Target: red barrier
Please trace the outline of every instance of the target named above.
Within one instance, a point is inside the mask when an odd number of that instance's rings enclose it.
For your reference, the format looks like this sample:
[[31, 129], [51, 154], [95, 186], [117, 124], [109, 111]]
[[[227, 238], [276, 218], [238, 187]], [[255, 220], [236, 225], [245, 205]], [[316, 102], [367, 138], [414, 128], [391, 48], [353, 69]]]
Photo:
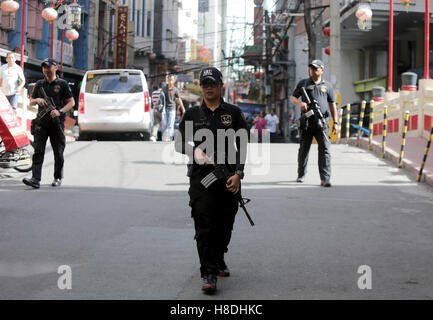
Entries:
[[401, 89], [404, 91], [417, 91], [417, 86], [415, 85], [405, 85], [404, 87], [403, 85]]
[[6, 151], [11, 151], [20, 147], [30, 144], [26, 132], [21, 125], [21, 120], [17, 117], [14, 111], [6, 97], [0, 89], [0, 136], [2, 139], [5, 146]]

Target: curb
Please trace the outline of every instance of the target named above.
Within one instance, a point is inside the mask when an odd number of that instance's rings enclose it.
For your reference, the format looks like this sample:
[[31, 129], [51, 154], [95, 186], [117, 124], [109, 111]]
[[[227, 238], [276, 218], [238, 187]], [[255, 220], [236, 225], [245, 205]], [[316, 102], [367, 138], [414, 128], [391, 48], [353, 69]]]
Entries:
[[[402, 168], [407, 170], [416, 179], [419, 173], [422, 157], [420, 154], [420, 163], [416, 164], [410, 160], [403, 158], [402, 164]], [[398, 165], [400, 154], [389, 147], [385, 147], [385, 159], [387, 159], [394, 163], [398, 169]], [[368, 150], [368, 138], [361, 138], [359, 147], [357, 138], [349, 138], [349, 145]], [[421, 182], [424, 182], [432, 187], [433, 187], [433, 173], [428, 170], [424, 168], [423, 173], [421, 178]], [[382, 144], [378, 142], [373, 140], [372, 143], [372, 147], [371, 151], [377, 154], [381, 159], [382, 149]]]

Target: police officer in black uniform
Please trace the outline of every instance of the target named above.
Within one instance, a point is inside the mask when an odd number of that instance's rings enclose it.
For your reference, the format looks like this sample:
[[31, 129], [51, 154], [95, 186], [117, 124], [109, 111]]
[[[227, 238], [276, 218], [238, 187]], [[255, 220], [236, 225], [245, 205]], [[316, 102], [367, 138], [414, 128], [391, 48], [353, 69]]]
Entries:
[[[235, 218], [239, 205], [234, 195], [240, 192], [241, 179], [243, 178], [248, 138], [246, 121], [241, 111], [238, 107], [225, 103], [221, 97], [223, 85], [222, 74], [218, 69], [210, 67], [202, 70], [200, 74], [200, 84], [204, 100], [200, 106], [195, 106], [187, 110], [180, 123], [179, 129], [176, 133], [176, 151], [188, 155], [190, 159], [188, 174], [190, 178], [190, 187], [189, 191], [191, 211], [195, 226], [197, 247], [201, 265], [200, 270], [203, 281], [202, 291], [206, 293], [213, 293], [216, 289], [217, 276], [229, 276], [230, 272], [223, 258], [228, 249]], [[225, 164], [233, 174], [227, 182], [222, 179], [216, 181], [207, 190], [201, 183], [202, 179], [215, 169], [215, 164]], [[194, 147], [189, 145], [188, 141], [193, 141]], [[222, 134], [233, 137], [227, 139]]]
[[322, 61], [318, 60], [313, 60], [309, 66], [309, 78], [302, 80], [297, 84], [290, 101], [301, 109], [300, 138], [300, 146], [298, 156], [298, 175], [297, 182], [301, 183], [304, 182], [310, 148], [314, 137], [315, 137], [318, 143], [319, 159], [319, 170], [321, 181], [321, 186], [327, 187], [331, 187], [330, 176], [331, 178], [331, 163], [330, 142], [329, 138], [330, 130], [328, 118], [324, 130], [317, 126], [317, 122], [311, 121], [313, 117], [309, 119], [302, 117], [308, 110], [308, 106], [306, 102], [299, 99], [302, 95], [300, 90], [303, 86], [310, 98], [317, 101], [320, 107], [322, 113], [326, 119], [331, 115], [334, 121], [333, 131], [336, 135], [339, 129], [338, 124], [338, 115], [337, 108], [335, 103], [333, 89], [331, 84], [323, 79], [324, 65]]
[[[74, 107], [75, 103], [72, 93], [67, 82], [57, 77], [56, 72], [58, 68], [56, 61], [50, 58], [46, 58], [41, 65], [43, 74], [45, 75], [45, 79], [37, 81], [30, 102], [30, 106], [38, 105], [38, 112], [37, 121], [33, 122], [34, 128], [34, 149], [32, 172], [32, 179], [24, 178], [23, 183], [36, 189], [40, 187], [41, 174], [46, 144], [48, 138], [50, 138], [50, 142], [53, 150], [55, 163], [54, 164], [54, 180], [51, 185], [54, 187], [59, 187], [62, 181], [64, 160], [63, 155], [66, 143], [64, 132], [64, 126], [65, 114]], [[56, 108], [50, 112], [41, 117], [48, 103], [43, 99], [39, 88], [43, 88], [47, 96], [52, 98]]]

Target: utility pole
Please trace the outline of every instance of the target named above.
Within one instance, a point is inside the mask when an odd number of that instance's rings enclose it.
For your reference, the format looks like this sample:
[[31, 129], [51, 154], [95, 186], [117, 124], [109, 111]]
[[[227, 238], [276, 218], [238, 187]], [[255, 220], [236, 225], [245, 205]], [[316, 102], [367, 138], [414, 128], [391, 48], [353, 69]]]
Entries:
[[272, 100], [272, 90], [271, 75], [272, 71], [271, 67], [272, 61], [272, 49], [271, 30], [269, 14], [267, 10], [265, 12], [266, 35], [266, 58], [265, 62], [266, 74], [266, 86], [265, 90], [266, 98], [266, 112], [270, 112]]
[[340, 93], [340, 53], [341, 49], [340, 26], [340, 8], [339, 1], [330, 1], [330, 16], [331, 14], [330, 23], [330, 79], [334, 90], [337, 94]]

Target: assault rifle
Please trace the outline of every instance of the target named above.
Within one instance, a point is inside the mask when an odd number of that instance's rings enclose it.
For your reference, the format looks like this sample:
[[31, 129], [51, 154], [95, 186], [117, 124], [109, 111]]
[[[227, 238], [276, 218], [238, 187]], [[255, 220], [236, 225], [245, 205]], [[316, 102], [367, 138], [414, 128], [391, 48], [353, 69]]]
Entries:
[[[218, 180], [223, 179], [226, 181], [233, 175], [233, 171], [229, 169], [226, 165], [222, 164], [217, 164], [214, 171], [210, 173], [205, 177], [201, 180], [201, 184], [206, 188], [209, 188], [212, 184]], [[251, 201], [251, 199], [243, 198], [240, 191], [234, 195], [240, 206], [243, 210], [252, 227], [254, 223], [248, 212], [245, 205]]]
[[310, 121], [316, 125], [323, 133], [325, 137], [325, 139], [329, 141], [329, 139], [324, 131], [326, 127], [326, 119], [321, 111], [321, 109], [317, 101], [315, 100], [311, 100], [309, 96], [306, 91], [305, 87], [301, 87], [301, 94], [304, 102], [306, 102], [308, 106], [308, 111], [301, 116], [301, 122], [304, 121], [308, 127]]
[[[43, 87], [39, 87], [41, 88], [39, 89], [43, 99], [46, 101], [47, 105], [48, 106], [44, 108], [46, 109], [38, 115], [41, 119], [47, 114], [52, 112], [53, 110], [57, 110], [57, 109], [52, 98], [47, 96], [47, 95]], [[52, 118], [52, 119], [56, 124], [60, 125], [60, 121], [59, 117], [54, 117], [56, 118]]]

